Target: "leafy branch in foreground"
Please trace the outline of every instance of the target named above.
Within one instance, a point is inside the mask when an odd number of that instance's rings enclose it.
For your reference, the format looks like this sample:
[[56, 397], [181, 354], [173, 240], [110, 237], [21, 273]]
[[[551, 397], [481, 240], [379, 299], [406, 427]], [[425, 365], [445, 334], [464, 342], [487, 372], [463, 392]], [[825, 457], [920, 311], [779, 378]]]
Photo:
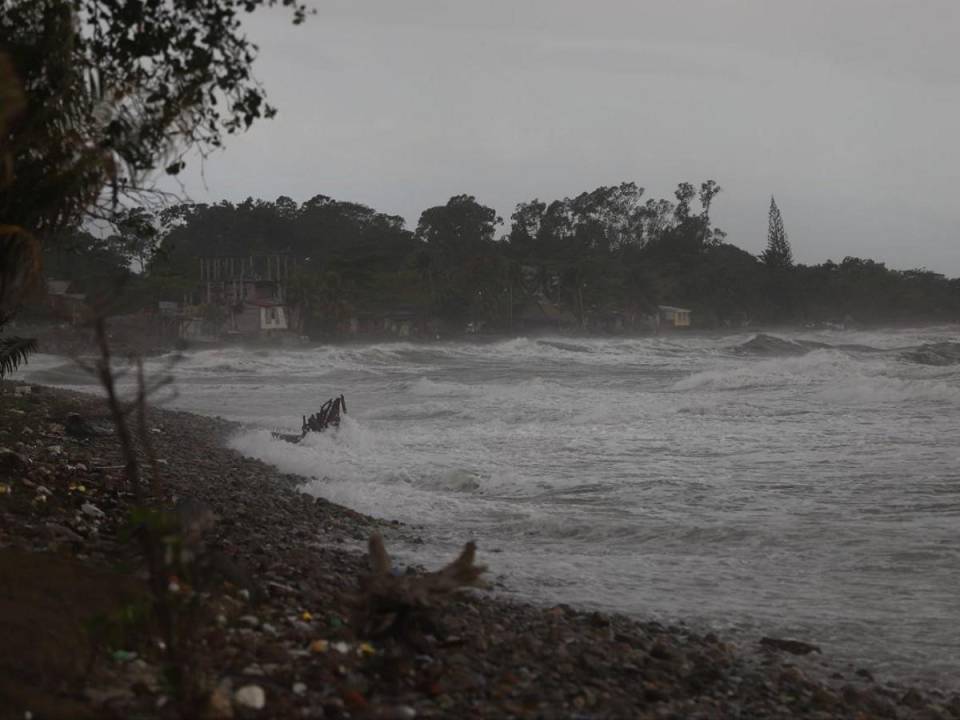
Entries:
[[[104, 389], [124, 461], [124, 471], [136, 501], [129, 518], [129, 539], [136, 540], [146, 565], [151, 611], [161, 635], [166, 675], [178, 699], [182, 716], [193, 717], [196, 704], [206, 691], [203, 673], [197, 672], [196, 659], [191, 651], [191, 638], [204, 613], [198, 595], [180, 588], [175, 578], [183, 574], [184, 567], [191, 559], [183, 522], [172, 514], [153, 506], [159, 491], [159, 473], [147, 423], [147, 400], [172, 381], [168, 374], [151, 383], [147, 382], [140, 357], [132, 361], [136, 370], [134, 399], [126, 402], [120, 394], [116, 381], [127, 373], [122, 369], [115, 369], [104, 318], [101, 314], [94, 323], [94, 331], [100, 354], [94, 367], [81, 365], [96, 375]], [[150, 467], [152, 498], [148, 499], [144, 489], [141, 453]], [[131, 418], [135, 419], [135, 427], [131, 427]]]
[[[72, 223], [92, 212], [109, 218], [119, 195], [143, 190], [145, 180], [157, 170], [176, 175], [184, 166], [184, 155], [193, 148], [202, 155], [222, 146], [224, 136], [245, 130], [257, 120], [275, 114], [251, 69], [258, 49], [243, 30], [242, 17], [257, 8], [279, 4], [277, 0], [196, 0], [192, 2], [115, 2], [111, 0], [6, 0], [0, 13], [0, 100], [8, 119], [2, 170], [10, 182], [0, 182], [0, 219], [40, 235]], [[295, 25], [303, 21], [308, 10], [294, 0], [284, 1]]]
[[37, 340], [30, 338], [12, 337], [10, 338], [0, 338], [0, 380], [9, 374], [17, 370], [20, 365], [26, 363], [29, 355], [37, 351]]

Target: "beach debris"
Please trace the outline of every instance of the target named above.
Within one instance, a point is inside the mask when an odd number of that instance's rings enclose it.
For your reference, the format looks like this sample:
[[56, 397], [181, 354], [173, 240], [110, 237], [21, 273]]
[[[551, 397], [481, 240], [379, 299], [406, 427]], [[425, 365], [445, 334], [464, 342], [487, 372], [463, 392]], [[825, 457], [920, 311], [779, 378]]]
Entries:
[[761, 646], [770, 649], [783, 651], [798, 655], [806, 655], [814, 652], [821, 653], [819, 646], [814, 645], [801, 641], [768, 637], [763, 637], [760, 641]]
[[308, 416], [302, 416], [301, 435], [272, 432], [273, 437], [292, 443], [299, 443], [309, 432], [322, 432], [332, 427], [339, 428], [342, 414], [346, 414], [347, 410], [344, 395], [340, 393], [338, 397], [331, 398], [323, 404], [318, 412]]
[[341, 413], [346, 414], [347, 410], [343, 393], [339, 396], [328, 400], [321, 406], [320, 411], [308, 417], [304, 415], [302, 425], [302, 432], [304, 436], [309, 432], [321, 432], [331, 427], [339, 427], [341, 420]]
[[396, 575], [392, 572], [392, 562], [380, 534], [373, 534], [369, 540], [369, 552], [370, 574], [360, 580], [361, 594], [358, 604], [357, 626], [363, 635], [370, 637], [402, 632], [410, 620], [423, 612], [440, 605], [462, 590], [487, 586], [481, 578], [486, 571], [486, 566], [475, 564], [476, 544], [469, 541], [455, 560], [437, 572]]

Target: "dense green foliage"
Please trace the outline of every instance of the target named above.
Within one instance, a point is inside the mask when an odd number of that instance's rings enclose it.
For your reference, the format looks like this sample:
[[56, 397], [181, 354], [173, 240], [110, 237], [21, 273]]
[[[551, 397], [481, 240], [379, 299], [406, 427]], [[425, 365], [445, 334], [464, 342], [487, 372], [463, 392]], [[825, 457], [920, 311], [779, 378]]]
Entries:
[[895, 271], [873, 261], [854, 258], [812, 266], [794, 265], [779, 209], [771, 203], [769, 248], [758, 258], [728, 242], [725, 233], [711, 224], [710, 209], [721, 188], [710, 180], [697, 188], [688, 183], [679, 184], [673, 200], [643, 198], [643, 189], [629, 182], [547, 202], [536, 199], [518, 204], [506, 227], [495, 211], [465, 194], [423, 211], [415, 232], [405, 228], [402, 218], [320, 195], [300, 204], [284, 196], [273, 202], [249, 199], [241, 203], [179, 204], [155, 216], [134, 212], [133, 230], [98, 240], [88, 235], [74, 236], [74, 259], [65, 263], [48, 256], [48, 263], [84, 285], [95, 285], [96, 271], [130, 275], [135, 303], [189, 298], [199, 283], [199, 256], [286, 254], [295, 262], [287, 298], [301, 309], [303, 331], [316, 336], [335, 334], [347, 318], [402, 310], [460, 333], [469, 324], [498, 332], [525, 331], [521, 319], [525, 307], [538, 300], [553, 305], [567, 330], [620, 331], [645, 330], [658, 304], [691, 308], [696, 327], [738, 327], [758, 323], [881, 322], [951, 321], [960, 319], [960, 282], [924, 270]]

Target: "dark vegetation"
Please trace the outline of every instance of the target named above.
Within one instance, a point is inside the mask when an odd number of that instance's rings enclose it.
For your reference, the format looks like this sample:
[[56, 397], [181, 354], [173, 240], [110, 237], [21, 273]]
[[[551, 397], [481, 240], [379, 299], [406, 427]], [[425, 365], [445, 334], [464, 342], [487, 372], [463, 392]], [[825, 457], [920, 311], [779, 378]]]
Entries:
[[[184, 155], [192, 149], [202, 154], [221, 146], [225, 135], [246, 129], [257, 119], [275, 114], [250, 69], [257, 49], [242, 31], [241, 16], [262, 6], [278, 4], [277, 0], [197, 0], [193, 2], [114, 2], [110, 0], [5, 0], [0, 7], [0, 329], [9, 322], [23, 298], [41, 284], [41, 258], [60, 251], [75, 273], [85, 269], [74, 264], [79, 257], [89, 272], [83, 278], [104, 294], [103, 277], [123, 279], [116, 263], [118, 251], [138, 258], [136, 247], [104, 243], [75, 229], [94, 219], [115, 223], [120, 238], [143, 237], [137, 210], [121, 213], [121, 200], [129, 204], [158, 203], [163, 196], [151, 190], [151, 179], [160, 171], [174, 176], [184, 168]], [[303, 20], [307, 11], [294, 0], [283, 0], [296, 24]], [[24, 359], [23, 343], [0, 347], [4, 357], [17, 353]]]
[[538, 200], [518, 204], [508, 224], [470, 195], [459, 195], [424, 211], [415, 230], [406, 229], [402, 218], [380, 213], [366, 206], [319, 195], [299, 204], [284, 196], [273, 202], [249, 199], [240, 203], [178, 204], [152, 214], [139, 208], [121, 213], [117, 220], [118, 232], [101, 239], [81, 230], [62, 234], [46, 248], [48, 275], [73, 281], [80, 292], [96, 292], [106, 277], [128, 281], [123, 306], [129, 312], [163, 300], [180, 302], [193, 297], [199, 278], [198, 256], [287, 254], [296, 262], [287, 297], [300, 311], [300, 331], [314, 337], [335, 336], [352, 316], [401, 310], [438, 321], [443, 328], [459, 333], [468, 323], [491, 332], [524, 331], [518, 318], [530, 301], [547, 300], [566, 314], [569, 329], [604, 330], [609, 317], [629, 318], [625, 330], [647, 328], [643, 321], [661, 304], [691, 308], [695, 326], [714, 328], [779, 323], [901, 323], [957, 320], [960, 316], [960, 282], [926, 270], [897, 271], [871, 260], [852, 257], [810, 266], [795, 263], [779, 209], [771, 198], [768, 247], [758, 258], [728, 242], [725, 233], [711, 224], [710, 208], [721, 187], [709, 180], [697, 188], [685, 182], [678, 186], [674, 200], [643, 199], [643, 189], [629, 182], [546, 203]]

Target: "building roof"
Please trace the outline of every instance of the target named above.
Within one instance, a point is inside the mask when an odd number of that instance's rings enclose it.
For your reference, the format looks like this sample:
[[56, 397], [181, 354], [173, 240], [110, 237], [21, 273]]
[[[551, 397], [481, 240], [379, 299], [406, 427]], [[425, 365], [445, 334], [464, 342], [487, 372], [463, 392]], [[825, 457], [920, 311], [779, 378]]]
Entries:
[[658, 309], [662, 311], [673, 312], [691, 312], [690, 309], [672, 306], [662, 305], [658, 305]]

